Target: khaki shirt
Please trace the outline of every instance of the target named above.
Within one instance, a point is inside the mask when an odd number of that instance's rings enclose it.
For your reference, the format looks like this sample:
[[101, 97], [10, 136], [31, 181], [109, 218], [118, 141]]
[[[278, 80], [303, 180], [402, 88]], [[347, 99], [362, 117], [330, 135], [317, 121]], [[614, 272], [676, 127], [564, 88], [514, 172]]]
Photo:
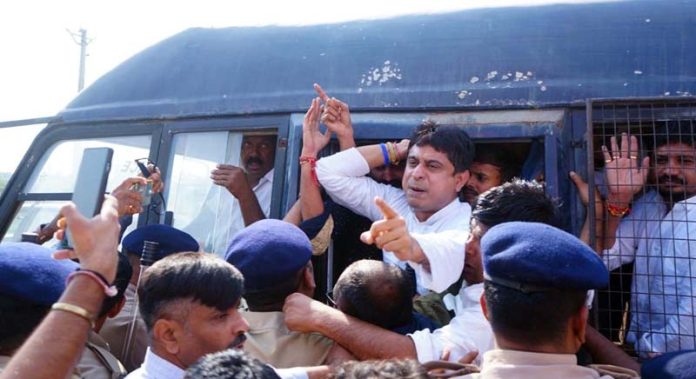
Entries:
[[601, 376], [596, 370], [578, 365], [575, 355], [565, 354], [549, 354], [497, 349], [486, 352], [483, 357], [482, 369], [480, 373], [467, 375], [462, 378], [503, 379], [509, 378], [526, 379], [555, 379], [562, 378], [612, 379], [612, 376]]
[[90, 331], [86, 345], [81, 357], [75, 369], [76, 373], [82, 377], [92, 379], [115, 379], [125, 377], [126, 372], [123, 366], [110, 351], [108, 345], [97, 333]]
[[300, 333], [288, 330], [284, 322], [283, 312], [243, 312], [243, 317], [249, 322], [249, 331], [243, 349], [256, 358], [276, 368], [284, 368], [306, 366], [314, 366], [323, 364], [334, 342], [318, 333]]
[[[125, 367], [130, 372], [140, 367], [144, 359], [148, 344], [147, 330], [144, 322], [136, 308], [136, 288], [134, 284], [129, 284], [126, 290], [125, 295], [126, 300], [123, 309], [116, 317], [107, 319], [99, 333], [99, 334], [108, 344], [111, 348], [112, 353]], [[134, 311], [137, 315], [131, 346], [129, 357], [124, 357], [123, 352], [127, 337], [128, 327], [132, 319]]]

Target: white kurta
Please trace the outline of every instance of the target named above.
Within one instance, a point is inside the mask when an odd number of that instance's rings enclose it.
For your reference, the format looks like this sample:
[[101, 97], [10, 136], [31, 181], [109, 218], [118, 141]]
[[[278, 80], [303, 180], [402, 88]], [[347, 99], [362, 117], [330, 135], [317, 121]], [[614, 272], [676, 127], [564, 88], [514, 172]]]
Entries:
[[[427, 288], [436, 292], [443, 292], [461, 276], [464, 263], [464, 248], [468, 235], [471, 206], [456, 199], [423, 222], [419, 221], [410, 207], [403, 191], [388, 185], [379, 183], [366, 176], [369, 172], [368, 162], [354, 147], [318, 161], [316, 170], [318, 179], [327, 192], [335, 202], [374, 221], [382, 219], [383, 215], [374, 203], [374, 197], [379, 196], [405, 219], [408, 230], [420, 245], [430, 264], [430, 271], [415, 263], [409, 262], [416, 272], [419, 293], [425, 293]], [[405, 267], [406, 263], [398, 260], [392, 252], [384, 252], [384, 261]]]
[[422, 363], [441, 359], [444, 350], [450, 351], [449, 361], [457, 361], [470, 351], [478, 351], [479, 353], [474, 364], [480, 364], [483, 354], [493, 348], [494, 344], [493, 333], [489, 323], [483, 314], [480, 304], [480, 298], [483, 292], [483, 284], [479, 283], [462, 288], [458, 296], [456, 315], [448, 325], [433, 331], [421, 330], [408, 335], [413, 341], [416, 349], [418, 361]]

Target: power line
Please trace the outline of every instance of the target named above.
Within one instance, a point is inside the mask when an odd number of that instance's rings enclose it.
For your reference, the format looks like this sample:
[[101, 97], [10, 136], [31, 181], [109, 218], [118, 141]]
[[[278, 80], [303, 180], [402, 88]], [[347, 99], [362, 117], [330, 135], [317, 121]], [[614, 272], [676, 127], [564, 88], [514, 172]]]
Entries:
[[66, 28], [66, 30], [69, 34], [75, 43], [80, 46], [80, 61], [78, 83], [78, 92], [84, 88], [85, 67], [87, 52], [86, 54], [87, 45], [93, 41], [87, 38], [87, 31], [81, 28], [77, 33], [73, 32]]

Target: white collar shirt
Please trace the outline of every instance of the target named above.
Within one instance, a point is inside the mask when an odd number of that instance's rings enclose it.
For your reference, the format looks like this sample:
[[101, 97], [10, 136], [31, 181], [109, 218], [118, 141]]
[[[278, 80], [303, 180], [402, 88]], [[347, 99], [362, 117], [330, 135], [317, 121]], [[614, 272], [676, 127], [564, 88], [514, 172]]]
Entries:
[[634, 202], [631, 213], [622, 220], [617, 230], [615, 245], [603, 252], [603, 259], [610, 271], [626, 263], [635, 262], [631, 292], [631, 321], [627, 340], [634, 343], [636, 349], [641, 356], [647, 357], [649, 352], [665, 352], [686, 349], [694, 349], [696, 345], [694, 309], [694, 296], [696, 270], [694, 261], [696, 257], [696, 197], [677, 203], [668, 213], [667, 204], [656, 191], [651, 191], [642, 196]]
[[[215, 226], [215, 231], [211, 235], [213, 239], [212, 247], [212, 251], [219, 255], [224, 255], [231, 240], [235, 235], [245, 227], [244, 221], [239, 202], [229, 191], [225, 190], [222, 193], [222, 199], [220, 203], [220, 208], [216, 215]], [[274, 168], [267, 172], [252, 189], [263, 213], [267, 218], [270, 213], [272, 194]]]
[[[319, 160], [316, 169], [318, 179], [327, 192], [335, 202], [374, 221], [384, 218], [374, 202], [375, 195], [380, 197], [405, 219], [409, 233], [417, 240], [429, 262], [430, 270], [412, 262], [408, 262], [415, 270], [419, 293], [425, 293], [429, 289], [436, 292], [442, 292], [458, 279], [463, 269], [464, 261], [464, 247], [468, 236], [471, 211], [469, 204], [460, 202], [456, 199], [423, 222], [419, 221], [408, 204], [403, 190], [379, 183], [366, 176], [369, 172], [368, 163], [357, 149], [352, 148]], [[384, 262], [397, 264], [404, 269], [407, 263], [398, 260], [393, 253], [384, 251]]]
[[145, 357], [145, 359], [141, 367], [135, 370], [125, 377], [127, 379], [181, 379], [185, 376], [185, 371], [179, 367], [157, 355], [148, 348]]

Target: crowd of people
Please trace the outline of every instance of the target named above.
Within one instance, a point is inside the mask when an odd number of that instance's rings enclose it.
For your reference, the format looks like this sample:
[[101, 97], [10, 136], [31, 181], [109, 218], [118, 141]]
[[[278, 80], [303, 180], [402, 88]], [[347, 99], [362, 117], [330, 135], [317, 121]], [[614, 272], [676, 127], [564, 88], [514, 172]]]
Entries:
[[[639, 142], [633, 135], [615, 136], [604, 150], [607, 196], [596, 196], [597, 246], [589, 246], [587, 224], [579, 238], [564, 231], [559, 201], [548, 196], [542, 183], [517, 178], [521, 165], [506, 152], [478, 149], [464, 129], [423, 121], [409, 139], [356, 147], [348, 104], [329, 96], [316, 84], [317, 95], [304, 117], [298, 201], [281, 221], [269, 218], [276, 138], [265, 135], [245, 135], [240, 155], [241, 167], [221, 164], [210, 174], [212, 182], [227, 189], [234, 199], [232, 230], [215, 237], [211, 253], [203, 251], [201, 242], [182, 230], [159, 224], [140, 227], [121, 238], [123, 219], [142, 211], [140, 194], [129, 190], [132, 184], [146, 182], [141, 176], [128, 179], [106, 196], [99, 214], [89, 220], [68, 203], [52, 221], [38, 230], [40, 243], [71, 230], [73, 248], [56, 250], [30, 243], [0, 244], [0, 379], [9, 378], [381, 378], [469, 377], [474, 378], [636, 378], [696, 377], [692, 362], [696, 347], [696, 273], [692, 268], [696, 253], [696, 150], [691, 122], [667, 122], [655, 138], [655, 149], [641, 156]], [[608, 286], [610, 270], [635, 260], [629, 338], [639, 356], [634, 358], [588, 324], [595, 291]], [[324, 303], [318, 300], [312, 256], [323, 253], [329, 238], [355, 240], [350, 256], [337, 258], [338, 276]], [[570, 175], [587, 207], [590, 189], [576, 173]], [[319, 159], [334, 133], [342, 151]], [[156, 167], [150, 167], [155, 192], [165, 186]]]

